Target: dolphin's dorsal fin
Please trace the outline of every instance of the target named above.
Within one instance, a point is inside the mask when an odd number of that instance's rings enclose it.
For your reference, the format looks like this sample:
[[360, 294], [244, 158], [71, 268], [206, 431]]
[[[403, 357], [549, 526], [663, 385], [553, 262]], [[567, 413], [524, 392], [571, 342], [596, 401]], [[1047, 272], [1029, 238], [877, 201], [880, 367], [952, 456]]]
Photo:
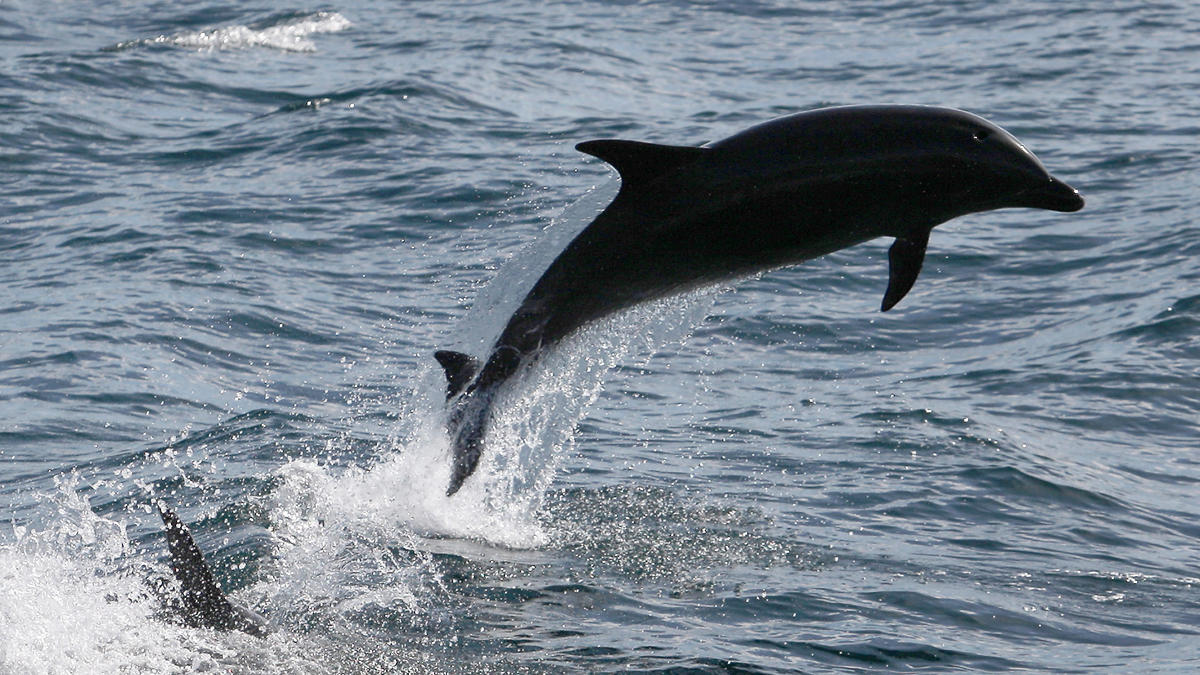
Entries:
[[190, 625], [221, 630], [238, 630], [257, 637], [265, 637], [269, 632], [265, 619], [254, 612], [230, 602], [217, 583], [202, 553], [188, 529], [175, 513], [160, 501], [156, 505], [164, 525], [170, 557], [170, 567], [179, 584], [185, 614], [184, 619]]
[[228, 601], [219, 587], [200, 550], [186, 527], [173, 511], [159, 503], [158, 508], [166, 533], [171, 562], [170, 566], [174, 575], [180, 583], [185, 604], [191, 612], [207, 613], [206, 608], [217, 608], [218, 614]]
[[452, 398], [464, 389], [472, 380], [478, 371], [480, 364], [476, 358], [464, 353], [447, 350], [440, 350], [434, 353], [435, 358], [443, 367], [447, 381], [447, 399]]
[[170, 568], [180, 584], [182, 597], [190, 621], [196, 625], [231, 629], [233, 622], [230, 604], [218, 585], [200, 550], [186, 527], [173, 511], [159, 503], [157, 507], [164, 524], [170, 555]]
[[575, 146], [577, 150], [601, 159], [613, 166], [620, 174], [623, 187], [642, 185], [674, 169], [703, 157], [710, 149], [699, 147], [662, 145], [636, 141], [609, 139], [582, 142]]
[[929, 230], [920, 232], [897, 238], [889, 250], [889, 283], [882, 302], [881, 311], [888, 311], [898, 303], [912, 288], [922, 268], [929, 236]]

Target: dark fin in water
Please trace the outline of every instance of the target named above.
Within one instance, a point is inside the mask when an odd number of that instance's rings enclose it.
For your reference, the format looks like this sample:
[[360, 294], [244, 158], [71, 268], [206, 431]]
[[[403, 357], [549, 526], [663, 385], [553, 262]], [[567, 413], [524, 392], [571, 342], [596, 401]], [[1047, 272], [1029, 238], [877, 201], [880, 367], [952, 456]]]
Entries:
[[480, 365], [477, 359], [467, 354], [448, 350], [440, 350], [434, 353], [435, 358], [443, 367], [447, 381], [447, 399], [452, 398], [463, 390], [468, 385], [478, 372]]
[[886, 312], [896, 305], [912, 288], [922, 268], [929, 236], [928, 230], [913, 236], [897, 238], [889, 251], [889, 283], [880, 309]]
[[164, 524], [171, 561], [170, 565], [172, 572], [179, 583], [184, 620], [188, 625], [223, 630], [238, 630], [257, 637], [265, 637], [269, 631], [263, 618], [255, 613], [230, 602], [220, 588], [190, 532], [174, 512], [159, 501], [157, 507]]
[[577, 150], [596, 157], [612, 165], [620, 174], [623, 188], [643, 185], [674, 169], [697, 160], [710, 151], [706, 148], [686, 146], [673, 146], [625, 140], [593, 140], [580, 143], [575, 146]]

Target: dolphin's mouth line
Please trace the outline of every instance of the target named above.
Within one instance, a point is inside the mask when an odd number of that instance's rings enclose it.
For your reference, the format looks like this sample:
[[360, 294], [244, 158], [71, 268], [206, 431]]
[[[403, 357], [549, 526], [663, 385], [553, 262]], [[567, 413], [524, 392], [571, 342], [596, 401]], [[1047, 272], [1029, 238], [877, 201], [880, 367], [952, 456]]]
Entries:
[[1081, 210], [1085, 203], [1083, 198], [1077, 190], [1066, 183], [1051, 176], [1048, 180], [1040, 184], [1020, 192], [1016, 196], [1020, 206], [1045, 209], [1061, 212], [1073, 212]]

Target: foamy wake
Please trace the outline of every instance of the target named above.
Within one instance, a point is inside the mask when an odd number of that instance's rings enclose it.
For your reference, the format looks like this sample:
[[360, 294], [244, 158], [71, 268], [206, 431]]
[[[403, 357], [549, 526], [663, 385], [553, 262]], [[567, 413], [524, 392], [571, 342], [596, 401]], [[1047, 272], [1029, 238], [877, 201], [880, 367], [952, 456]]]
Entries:
[[308, 38], [315, 34], [339, 32], [351, 26], [351, 22], [338, 12], [320, 11], [307, 16], [290, 19], [277, 24], [258, 29], [243, 25], [237, 25], [198, 31], [186, 32], [120, 43], [114, 48], [121, 49], [143, 45], [161, 44], [205, 50], [240, 49], [252, 47], [263, 47], [296, 52], [314, 52], [317, 46]]

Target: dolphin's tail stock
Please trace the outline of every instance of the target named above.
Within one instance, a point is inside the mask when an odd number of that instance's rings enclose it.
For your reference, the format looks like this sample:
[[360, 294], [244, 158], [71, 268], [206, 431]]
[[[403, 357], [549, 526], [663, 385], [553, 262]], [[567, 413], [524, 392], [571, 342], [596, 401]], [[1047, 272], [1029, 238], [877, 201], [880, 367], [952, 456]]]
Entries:
[[157, 508], [164, 524], [170, 556], [170, 566], [173, 574], [179, 583], [182, 608], [182, 619], [187, 625], [222, 630], [238, 630], [257, 637], [265, 637], [269, 632], [266, 620], [255, 612], [232, 603], [221, 590], [189, 530], [173, 511], [158, 501]]

